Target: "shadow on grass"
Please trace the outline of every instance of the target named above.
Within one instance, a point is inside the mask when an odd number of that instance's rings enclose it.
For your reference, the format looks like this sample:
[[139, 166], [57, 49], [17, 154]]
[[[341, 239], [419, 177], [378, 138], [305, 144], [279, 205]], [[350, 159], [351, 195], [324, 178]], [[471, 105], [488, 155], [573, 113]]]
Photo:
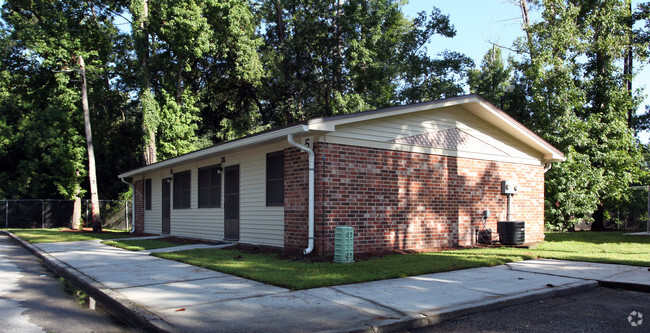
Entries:
[[130, 233], [126, 231], [105, 230], [101, 233], [85, 232], [71, 232], [65, 229], [23, 229], [12, 228], [8, 229], [2, 229], [10, 232], [30, 243], [68, 242], [75, 241], [98, 240], [131, 237]]
[[596, 244], [617, 243], [631, 243], [650, 244], [650, 236], [636, 235], [622, 235], [630, 232], [626, 231], [605, 231], [601, 232], [589, 231], [578, 231], [576, 232], [551, 232], [545, 234], [545, 242], [580, 242]]

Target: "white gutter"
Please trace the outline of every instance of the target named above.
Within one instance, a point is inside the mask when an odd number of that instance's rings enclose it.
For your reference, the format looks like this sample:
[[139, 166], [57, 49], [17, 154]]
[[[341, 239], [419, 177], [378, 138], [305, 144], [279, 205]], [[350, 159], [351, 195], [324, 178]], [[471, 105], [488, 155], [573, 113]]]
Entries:
[[127, 182], [124, 178], [120, 178], [122, 182], [132, 187], [132, 208], [131, 206], [132, 213], [132, 227], [130, 233], [134, 233], [135, 231], [135, 197], [136, 193], [135, 192], [135, 188], [134, 184]]
[[302, 252], [306, 255], [309, 254], [313, 251], [314, 245], [314, 210], [315, 206], [314, 201], [314, 183], [315, 175], [314, 170], [315, 162], [315, 158], [313, 150], [306, 146], [296, 143], [293, 138], [293, 134], [288, 134], [287, 139], [290, 144], [295, 147], [308, 153], [309, 155], [309, 176], [308, 180], [309, 184], [308, 199], [308, 247]]

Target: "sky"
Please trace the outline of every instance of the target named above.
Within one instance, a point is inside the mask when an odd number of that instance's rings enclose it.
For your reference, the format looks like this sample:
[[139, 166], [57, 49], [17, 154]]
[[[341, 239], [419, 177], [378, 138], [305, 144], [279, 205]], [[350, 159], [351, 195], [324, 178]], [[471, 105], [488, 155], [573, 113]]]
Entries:
[[[404, 12], [413, 19], [420, 10], [430, 12], [433, 6], [437, 7], [442, 14], [449, 15], [450, 21], [455, 27], [457, 33], [455, 37], [450, 39], [435, 35], [427, 46], [430, 53], [436, 54], [446, 49], [465, 54], [474, 60], [475, 64], [479, 66], [485, 54], [492, 46], [491, 42], [506, 47], [511, 47], [516, 38], [523, 36], [521, 12], [517, 1], [507, 0], [411, 0], [404, 8]], [[645, 99], [638, 112], [645, 112], [645, 105], [650, 105], [650, 100], [648, 92], [650, 85], [650, 66], [645, 66], [633, 81], [633, 88], [646, 88], [643, 93]], [[541, 17], [541, 12], [530, 9], [531, 20], [534, 22]], [[640, 134], [641, 141], [647, 144], [650, 140], [650, 133], [645, 132]], [[505, 58], [512, 53], [506, 49], [502, 49]], [[632, 4], [634, 9], [640, 1], [633, 0]], [[635, 62], [636, 67], [639, 62]]]

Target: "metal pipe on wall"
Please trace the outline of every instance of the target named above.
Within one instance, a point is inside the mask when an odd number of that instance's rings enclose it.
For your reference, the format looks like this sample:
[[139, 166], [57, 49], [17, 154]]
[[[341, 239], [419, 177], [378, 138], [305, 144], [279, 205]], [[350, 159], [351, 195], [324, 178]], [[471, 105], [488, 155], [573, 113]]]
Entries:
[[314, 187], [315, 171], [314, 173], [315, 165], [315, 157], [314, 153], [312, 149], [306, 146], [299, 144], [294, 141], [292, 133], [287, 136], [288, 142], [294, 147], [299, 149], [308, 153], [309, 157], [309, 174], [308, 211], [308, 247], [303, 251], [304, 255], [309, 254], [313, 251], [314, 247], [314, 213], [315, 209], [314, 198]]

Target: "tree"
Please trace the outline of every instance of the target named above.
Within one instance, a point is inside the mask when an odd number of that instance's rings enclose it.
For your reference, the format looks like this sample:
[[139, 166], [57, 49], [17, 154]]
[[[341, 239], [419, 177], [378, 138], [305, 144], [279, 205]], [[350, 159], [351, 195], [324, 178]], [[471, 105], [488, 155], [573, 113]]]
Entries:
[[510, 82], [510, 76], [511, 70], [506, 65], [503, 60], [500, 48], [493, 47], [484, 56], [480, 69], [471, 69], [468, 74], [468, 83], [470, 87], [470, 92], [478, 94], [497, 106], [503, 108], [502, 104], [505, 92]]
[[592, 213], [606, 206], [615, 207], [625, 200], [628, 192], [627, 187], [638, 179], [641, 157], [634, 134], [628, 123], [628, 111], [636, 108], [639, 102], [638, 92], [628, 90], [626, 82], [631, 74], [622, 68], [623, 60], [628, 54], [631, 30], [628, 22], [631, 14], [626, 1], [609, 1], [587, 0], [575, 1], [549, 0], [543, 2], [542, 22], [525, 27], [528, 36], [517, 45], [529, 56], [517, 67], [527, 82], [528, 107], [532, 115], [529, 125], [546, 139], [566, 153], [566, 161], [555, 166], [547, 173], [546, 190], [546, 202], [547, 222], [559, 228], [565, 228], [580, 220], [590, 220]]
[[401, 11], [402, 2], [390, 0], [372, 1], [363, 0], [322, 2], [311, 1], [270, 0], [257, 2], [257, 12], [261, 19], [265, 44], [262, 50], [263, 60], [268, 71], [261, 89], [258, 102], [263, 122], [274, 126], [315, 117], [355, 112], [407, 102], [411, 103], [461, 94], [465, 70], [473, 64], [467, 57], [453, 52], [442, 51], [440, 60], [427, 55], [425, 45], [435, 33], [449, 38], [455, 36], [455, 31], [448, 18], [435, 8], [428, 15], [423, 12], [413, 19], [408, 19]]
[[94, 232], [102, 232], [97, 185], [97, 181], [95, 159], [94, 146], [92, 136], [92, 131], [88, 101], [87, 84], [85, 63], [82, 55], [80, 55], [76, 57], [77, 59], [77, 63], [79, 66], [79, 72], [81, 79], [81, 101], [84, 120], [84, 130], [86, 138], [88, 162], [88, 173], [90, 186], [91, 204], [91, 224]]
[[[4, 100], [3, 111], [18, 111], [10, 123], [16, 130], [7, 154], [14, 156], [18, 166], [15, 171], [15, 185], [7, 187], [14, 197], [50, 198], [54, 197], [77, 198], [85, 192], [80, 187], [81, 180], [86, 174], [91, 177], [88, 186], [91, 190], [95, 215], [98, 219], [97, 181], [92, 172], [93, 148], [89, 133], [87, 149], [83, 149], [83, 138], [80, 134], [85, 115], [87, 128], [90, 129], [90, 115], [95, 105], [82, 95], [92, 94], [91, 88], [108, 88], [92, 84], [92, 81], [107, 74], [111, 63], [116, 63], [114, 46], [120, 35], [112, 22], [111, 15], [114, 5], [107, 3], [89, 3], [80, 1], [58, 2], [37, 1], [26, 3], [19, 1], [6, 1], [2, 9], [2, 16], [7, 25], [3, 40], [10, 47], [5, 49], [2, 59], [3, 66], [18, 76], [7, 75], [1, 79], [13, 96]], [[81, 72], [82, 90], [79, 89], [77, 72]], [[88, 170], [84, 166], [84, 152], [87, 152]], [[89, 73], [85, 59], [93, 73]], [[13, 83], [22, 88], [15, 90]], [[95, 224], [95, 229], [99, 231], [100, 225]], [[11, 172], [2, 174], [11, 177]], [[79, 65], [79, 69], [71, 70]], [[8, 162], [15, 159], [10, 157]]]
[[150, 163], [158, 158], [167, 158], [188, 152], [210, 143], [197, 135], [215, 136], [213, 132], [219, 131], [220, 123], [240, 117], [245, 118], [251, 115], [251, 107], [241, 109], [237, 106], [239, 85], [248, 91], [259, 84], [262, 69], [257, 50], [260, 40], [254, 36], [255, 27], [248, 3], [240, 1], [206, 1], [185, 0], [181, 1], [158, 1], [155, 6], [148, 6], [147, 1], [135, 2], [130, 9], [133, 17], [138, 17], [132, 24], [137, 48], [140, 83], [139, 90], [146, 149], [145, 164]]

